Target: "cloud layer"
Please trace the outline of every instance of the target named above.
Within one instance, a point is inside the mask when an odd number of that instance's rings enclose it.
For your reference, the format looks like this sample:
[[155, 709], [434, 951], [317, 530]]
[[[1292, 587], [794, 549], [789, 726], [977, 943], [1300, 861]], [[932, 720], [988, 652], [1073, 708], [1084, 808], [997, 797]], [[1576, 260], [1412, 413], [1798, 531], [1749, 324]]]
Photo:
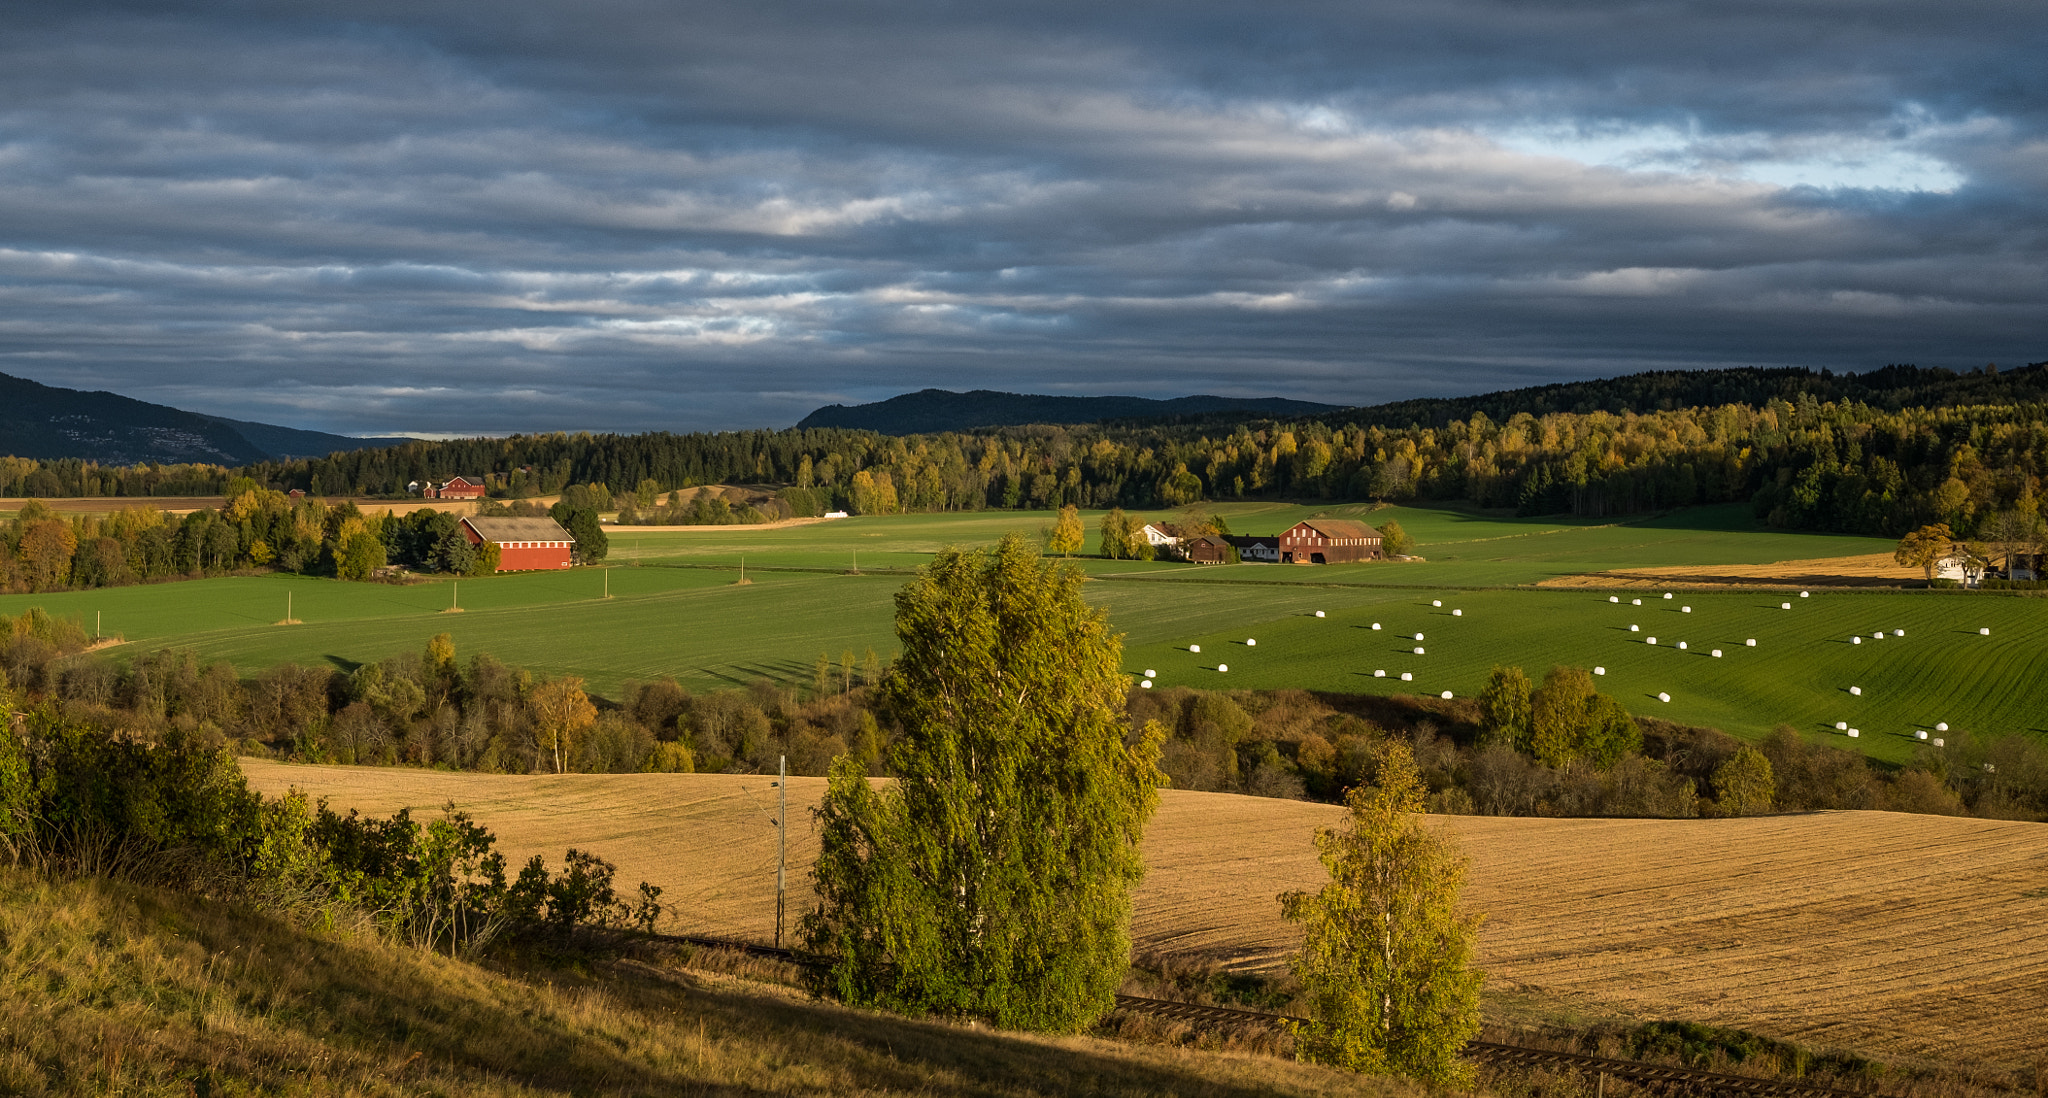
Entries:
[[1892, 362], [1963, 366], [2046, 358], [2041, 302], [2048, 299], [2048, 102], [2036, 72], [2048, 25], [2038, 3], [1540, 4], [1446, 0], [1280, 5], [1169, 3], [991, 5], [342, 0], [296, 16], [269, 4], [51, 6], [0, 36], [0, 371], [231, 415], [348, 432], [698, 429], [787, 424], [821, 402], [872, 399], [927, 385], [1165, 396], [1208, 390], [1361, 403], [1655, 368], [1787, 363], [1858, 370]]

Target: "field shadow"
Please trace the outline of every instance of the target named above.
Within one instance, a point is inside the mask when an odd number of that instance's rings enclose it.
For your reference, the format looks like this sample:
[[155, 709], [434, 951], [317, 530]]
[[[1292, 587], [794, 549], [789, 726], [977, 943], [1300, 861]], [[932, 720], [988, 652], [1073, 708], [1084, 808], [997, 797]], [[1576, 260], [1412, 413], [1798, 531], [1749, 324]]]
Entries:
[[346, 657], [332, 654], [328, 654], [321, 657], [346, 674], [352, 674], [362, 666], [364, 661], [353, 660]]

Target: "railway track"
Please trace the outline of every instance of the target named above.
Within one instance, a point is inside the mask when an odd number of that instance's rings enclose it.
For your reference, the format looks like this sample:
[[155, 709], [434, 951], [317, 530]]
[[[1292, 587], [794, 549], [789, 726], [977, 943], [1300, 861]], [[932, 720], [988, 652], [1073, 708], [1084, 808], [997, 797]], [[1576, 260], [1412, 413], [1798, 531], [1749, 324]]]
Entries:
[[[1471, 1041], [1464, 1050], [1467, 1058], [1483, 1064], [1567, 1070], [1585, 1075], [1608, 1076], [1672, 1094], [1758, 1096], [1762, 1098], [1867, 1098], [1871, 1095], [1802, 1083], [1796, 1080], [1758, 1078], [1636, 1061], [1485, 1041]], [[1118, 994], [1115, 1009], [1163, 1019], [1210, 1026], [1283, 1028], [1306, 1020], [1295, 1016]], [[811, 957], [793, 950], [719, 938], [655, 934], [654, 938], [800, 964], [811, 962]]]

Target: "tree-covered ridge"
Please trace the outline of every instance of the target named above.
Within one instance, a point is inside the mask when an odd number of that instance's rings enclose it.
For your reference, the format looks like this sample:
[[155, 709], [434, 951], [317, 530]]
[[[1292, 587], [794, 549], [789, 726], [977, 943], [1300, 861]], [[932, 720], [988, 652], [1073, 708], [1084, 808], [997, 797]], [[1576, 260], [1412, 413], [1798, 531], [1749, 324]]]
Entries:
[[[1468, 503], [1529, 513], [1631, 514], [1701, 503], [1754, 502], [1759, 518], [1778, 526], [1895, 536], [1929, 523], [1944, 523], [1967, 537], [1992, 515], [2040, 510], [2039, 482], [2048, 472], [2048, 402], [1947, 404], [1892, 409], [1855, 400], [1824, 401], [1802, 391], [1797, 397], [1640, 411], [1518, 411], [1499, 419], [1483, 411], [1440, 423], [1378, 424], [1372, 408], [1299, 420], [1015, 427], [906, 437], [827, 429], [636, 435], [553, 434], [432, 442], [249, 466], [239, 472], [261, 485], [319, 495], [401, 496], [410, 482], [433, 483], [457, 474], [484, 475], [499, 497], [532, 496], [590, 484], [652, 504], [657, 494], [709, 484], [775, 485], [791, 513], [812, 514], [835, 508], [870, 514], [999, 508], [1164, 508], [1199, 500], [1314, 498]], [[37, 494], [147, 494], [155, 488], [139, 470], [0, 460], [0, 490]], [[2048, 373], [2046, 364], [2007, 374], [1951, 375], [1949, 386], [1897, 384], [1884, 392], [2031, 392]], [[1638, 375], [1633, 381], [1652, 393], [1666, 375]], [[1790, 383], [1755, 370], [1755, 389]], [[1937, 372], [1894, 369], [1894, 377], [1912, 381]]]

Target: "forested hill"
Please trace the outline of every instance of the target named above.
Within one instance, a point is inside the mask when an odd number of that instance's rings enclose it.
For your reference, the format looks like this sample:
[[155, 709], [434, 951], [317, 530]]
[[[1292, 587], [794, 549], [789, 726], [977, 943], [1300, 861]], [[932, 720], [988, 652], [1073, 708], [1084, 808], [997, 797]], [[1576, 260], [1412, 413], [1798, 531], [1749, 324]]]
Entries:
[[362, 439], [210, 416], [101, 391], [84, 391], [44, 385], [35, 381], [0, 373], [0, 454], [44, 460], [75, 459], [109, 465], [206, 463], [232, 466], [262, 461], [319, 456], [336, 451], [391, 445], [405, 439]]
[[959, 393], [937, 389], [927, 389], [864, 405], [830, 405], [816, 410], [800, 421], [797, 428], [835, 428], [872, 431], [891, 436], [967, 431], [978, 428], [1042, 424], [1072, 425], [1122, 419], [1206, 416], [1222, 413], [1241, 413], [1243, 417], [1297, 417], [1341, 410], [1341, 406], [1280, 398], [1240, 398], [1203, 395], [1164, 399], [1123, 396], [1048, 396], [981, 390]]
[[1386, 426], [1442, 426], [1480, 413], [1499, 423], [1517, 414], [1653, 412], [1734, 404], [1761, 406], [1775, 399], [1797, 404], [1804, 396], [1820, 403], [1858, 402], [1888, 411], [1962, 405], [2007, 405], [2048, 401], [2048, 361], [2017, 369], [1956, 372], [1947, 369], [1894, 365], [1859, 374], [1792, 368], [1746, 368], [1688, 371], [1659, 371], [1525, 388], [1464, 397], [1419, 399], [1348, 409], [1319, 417], [1325, 422]]

